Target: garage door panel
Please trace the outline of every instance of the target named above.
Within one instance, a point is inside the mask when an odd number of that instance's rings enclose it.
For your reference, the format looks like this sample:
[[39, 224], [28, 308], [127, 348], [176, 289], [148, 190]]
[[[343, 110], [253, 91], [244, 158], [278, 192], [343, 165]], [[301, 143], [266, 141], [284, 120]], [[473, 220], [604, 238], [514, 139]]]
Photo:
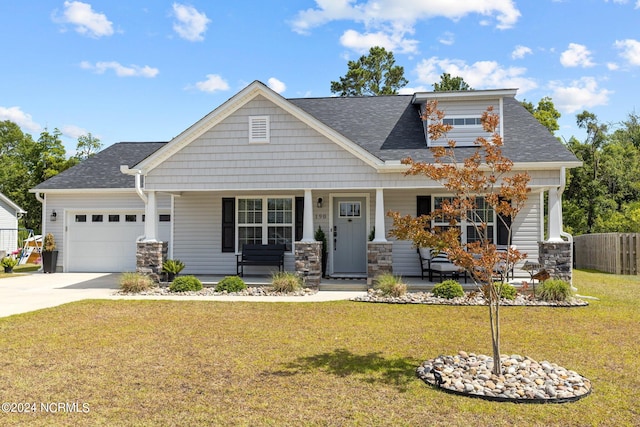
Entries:
[[[125, 221], [125, 214], [120, 213], [120, 222], [108, 222], [109, 214], [114, 216], [114, 213], [103, 214], [104, 222], [92, 222], [92, 214], [86, 214], [86, 222], [75, 222], [75, 216], [84, 214], [72, 214], [68, 225], [68, 270], [72, 272], [115, 272], [136, 271], [136, 239], [144, 233], [144, 222], [140, 221], [143, 212], [138, 212], [136, 222], [129, 222]], [[159, 234], [161, 239], [167, 239], [170, 234], [170, 222], [160, 222], [159, 227]], [[128, 211], [126, 215], [132, 215]]]

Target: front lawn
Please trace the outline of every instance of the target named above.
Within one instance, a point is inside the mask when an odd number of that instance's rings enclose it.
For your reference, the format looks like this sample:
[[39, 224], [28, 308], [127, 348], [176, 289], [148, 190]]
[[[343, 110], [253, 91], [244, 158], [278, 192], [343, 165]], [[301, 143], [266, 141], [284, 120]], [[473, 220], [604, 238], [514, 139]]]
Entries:
[[[633, 426], [640, 418], [640, 278], [579, 272], [574, 277], [580, 294], [601, 298], [582, 308], [502, 307], [502, 352], [527, 355], [539, 361], [547, 360], [578, 372], [592, 381], [593, 394], [575, 403], [535, 405], [490, 402], [447, 394], [429, 387], [415, 376], [415, 368], [424, 360], [443, 354], [455, 354], [459, 350], [491, 354], [487, 307], [372, 304], [346, 301], [323, 303], [267, 303], [180, 301], [87, 301], [0, 319], [0, 396], [3, 402], [36, 402], [36, 413], [1, 413], [2, 425], [245, 425], [249, 426], [312, 425], [380, 425], [403, 426], [450, 425]], [[40, 404], [67, 403], [62, 411], [43, 413]]]

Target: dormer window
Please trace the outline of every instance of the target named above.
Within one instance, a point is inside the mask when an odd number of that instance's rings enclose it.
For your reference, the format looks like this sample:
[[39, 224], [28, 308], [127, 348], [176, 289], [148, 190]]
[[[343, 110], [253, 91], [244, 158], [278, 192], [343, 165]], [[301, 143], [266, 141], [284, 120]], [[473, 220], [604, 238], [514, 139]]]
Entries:
[[458, 126], [480, 126], [482, 125], [480, 117], [462, 117], [458, 118], [443, 118], [443, 124], [447, 125]]
[[270, 143], [270, 123], [269, 116], [249, 116], [249, 143]]

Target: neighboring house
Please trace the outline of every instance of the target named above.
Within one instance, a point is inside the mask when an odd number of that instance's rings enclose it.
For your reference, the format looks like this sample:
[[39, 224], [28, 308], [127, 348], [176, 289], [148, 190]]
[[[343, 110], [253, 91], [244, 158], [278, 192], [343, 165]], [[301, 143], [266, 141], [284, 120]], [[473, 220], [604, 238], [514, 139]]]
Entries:
[[[529, 200], [517, 219], [512, 243], [534, 260], [539, 257], [539, 242], [544, 240], [544, 194], [549, 194], [549, 242], [562, 242], [561, 198], [566, 170], [581, 163], [515, 99], [516, 89], [455, 92], [423, 92], [412, 95], [366, 97], [285, 99], [256, 80], [168, 143], [118, 143], [30, 190], [44, 202], [44, 232], [52, 232], [58, 240], [59, 267], [65, 271], [123, 271], [136, 269], [136, 242], [168, 241], [168, 257], [184, 260], [187, 274], [220, 275], [235, 274], [237, 256], [244, 242], [287, 243], [286, 270], [301, 270], [295, 261], [296, 242], [312, 243], [315, 229], [322, 227], [328, 238], [328, 273], [334, 276], [366, 276], [368, 271], [368, 235], [373, 235], [373, 243], [391, 246], [393, 273], [405, 276], [420, 276], [420, 262], [411, 242], [397, 241], [388, 244], [387, 231], [392, 224], [386, 213], [391, 210], [414, 215], [430, 211], [446, 194], [442, 186], [424, 177], [404, 177], [401, 159], [410, 156], [416, 160], [432, 161], [433, 157], [419, 113], [426, 102], [435, 98], [455, 127], [449, 136], [457, 141], [461, 159], [473, 150], [473, 140], [483, 131], [478, 119], [490, 104], [501, 117], [500, 130], [504, 139], [503, 153], [514, 162], [514, 170], [527, 171], [531, 176]], [[493, 224], [496, 243], [501, 239], [498, 224]], [[249, 267], [247, 273], [265, 271], [259, 267]], [[462, 239], [469, 238], [463, 223]]]
[[3, 194], [0, 192], [0, 255], [9, 254], [14, 251], [19, 247], [18, 236], [18, 220], [20, 216], [26, 213], [23, 209]]

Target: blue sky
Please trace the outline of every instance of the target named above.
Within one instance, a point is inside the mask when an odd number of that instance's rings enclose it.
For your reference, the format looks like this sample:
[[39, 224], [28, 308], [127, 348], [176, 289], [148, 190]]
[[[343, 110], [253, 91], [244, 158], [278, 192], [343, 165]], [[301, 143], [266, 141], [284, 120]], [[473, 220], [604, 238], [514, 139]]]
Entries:
[[214, 1], [102, 0], [69, 1], [59, 0], [0, 1], [0, 37], [4, 42], [4, 59], [0, 71], [0, 120], [11, 120], [36, 138], [43, 129], [60, 128], [68, 154], [73, 154], [78, 136], [90, 132], [106, 146], [119, 141], [168, 141], [256, 79], [288, 98], [330, 96], [330, 82], [347, 73], [347, 62], [364, 54], [376, 44], [394, 52], [397, 65], [403, 66], [409, 83], [404, 92], [431, 90], [443, 72], [463, 77], [474, 89], [519, 88], [517, 99], [535, 102], [549, 95], [562, 114], [558, 136], [585, 138], [575, 124], [575, 115], [586, 109], [614, 126], [640, 107], [640, 0], [386, 0]]

